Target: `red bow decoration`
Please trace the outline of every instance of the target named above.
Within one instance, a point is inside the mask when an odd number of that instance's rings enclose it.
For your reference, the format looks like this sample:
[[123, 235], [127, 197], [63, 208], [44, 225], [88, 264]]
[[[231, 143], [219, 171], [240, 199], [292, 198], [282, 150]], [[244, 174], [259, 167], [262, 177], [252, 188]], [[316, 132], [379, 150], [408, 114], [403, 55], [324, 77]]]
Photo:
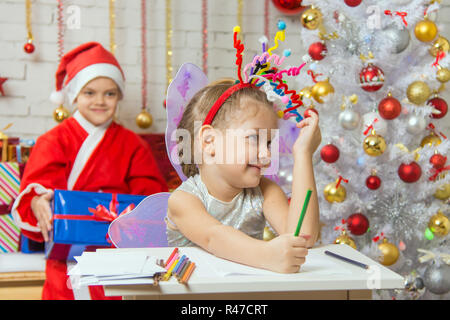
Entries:
[[[405, 18], [407, 16], [407, 12], [405, 12], [395, 11], [394, 14], [395, 14], [398, 16], [400, 16], [402, 20], [406, 27], [407, 25], [408, 27], [408, 24]], [[389, 15], [392, 16], [393, 14], [391, 11], [392, 10], [386, 10], [384, 11], [385, 15]]]
[[367, 135], [369, 131], [374, 130], [374, 125], [377, 121], [378, 123], [378, 118], [375, 118], [370, 126], [365, 126], [368, 128], [364, 131], [364, 135]]
[[437, 53], [435, 62], [432, 65], [432, 66], [437, 67], [439, 64], [440, 60], [441, 60], [445, 57], [446, 53], [444, 51], [440, 50], [441, 51], [437, 51], [439, 52]]
[[109, 205], [109, 210], [104, 206], [100, 204], [95, 209], [91, 208], [88, 208], [89, 212], [93, 213], [94, 220], [97, 221], [107, 221], [111, 222], [117, 218], [121, 215], [125, 213], [127, 213], [134, 209], [134, 204], [131, 204], [124, 210], [119, 214], [117, 214], [119, 204], [117, 200], [117, 194], [113, 194], [112, 199]]
[[429, 179], [430, 181], [434, 181], [442, 172], [450, 170], [450, 165], [448, 166], [437, 169], [433, 168], [434, 173]]
[[340, 188], [339, 187], [342, 181], [343, 182], [347, 183], [350, 181], [347, 179], [345, 179], [341, 176], [339, 176], [338, 183], [337, 181], [336, 188]]

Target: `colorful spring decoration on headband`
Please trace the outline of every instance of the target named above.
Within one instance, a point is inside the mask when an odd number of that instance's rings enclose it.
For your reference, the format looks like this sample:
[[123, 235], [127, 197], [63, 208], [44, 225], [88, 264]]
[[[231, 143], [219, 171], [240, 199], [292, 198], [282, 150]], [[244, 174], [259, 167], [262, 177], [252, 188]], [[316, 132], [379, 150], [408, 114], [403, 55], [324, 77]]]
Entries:
[[[302, 100], [303, 96], [298, 94], [295, 90], [290, 90], [288, 86], [283, 79], [283, 75], [292, 76], [298, 76], [301, 70], [305, 67], [308, 62], [304, 62], [299, 66], [281, 70], [278, 69], [291, 54], [291, 49], [284, 50], [281, 57], [272, 51], [278, 49], [280, 42], [285, 40], [285, 35], [286, 23], [281, 20], [277, 23], [278, 31], [275, 36], [273, 46], [269, 48], [267, 38], [263, 36], [260, 40], [263, 52], [259, 55], [255, 55], [250, 63], [246, 64], [242, 71], [244, 45], [238, 37], [241, 30], [239, 26], [234, 27], [233, 32], [234, 47], [236, 50], [236, 58], [237, 74], [240, 84], [246, 83], [252, 84], [256, 87], [261, 88], [266, 93], [268, 100], [273, 102], [279, 100], [286, 105], [284, 110], [280, 110], [278, 114], [280, 118], [287, 119], [295, 117], [297, 122], [303, 120], [297, 109], [303, 105]], [[270, 63], [272, 63], [276, 66], [271, 68]]]

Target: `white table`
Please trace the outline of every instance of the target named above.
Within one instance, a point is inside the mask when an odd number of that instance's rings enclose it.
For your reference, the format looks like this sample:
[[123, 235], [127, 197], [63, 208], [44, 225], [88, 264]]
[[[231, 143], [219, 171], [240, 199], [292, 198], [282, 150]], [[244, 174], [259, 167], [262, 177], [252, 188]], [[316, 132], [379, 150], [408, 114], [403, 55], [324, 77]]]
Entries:
[[[371, 290], [376, 289], [391, 289], [404, 287], [404, 281], [403, 277], [371, 259], [349, 246], [332, 244], [312, 249], [318, 251], [323, 254], [323, 250], [329, 250], [354, 260], [370, 265], [372, 267], [368, 270], [334, 258], [336, 263], [344, 266], [352, 273], [344, 274], [315, 275], [305, 272], [296, 274], [269, 276], [247, 276], [242, 275], [208, 278], [200, 276], [194, 272], [186, 285], [180, 284], [173, 277], [168, 281], [160, 281], [158, 286], [146, 285], [127, 285], [105, 286], [105, 295], [110, 296], [121, 296], [125, 299], [167, 299], [212, 300], [217, 299], [236, 300], [257, 299], [272, 300], [281, 299], [285, 300], [294, 299], [371, 299]], [[165, 259], [171, 254], [173, 248], [141, 248], [137, 249], [112, 249], [116, 250], [144, 250], [152, 255]]]

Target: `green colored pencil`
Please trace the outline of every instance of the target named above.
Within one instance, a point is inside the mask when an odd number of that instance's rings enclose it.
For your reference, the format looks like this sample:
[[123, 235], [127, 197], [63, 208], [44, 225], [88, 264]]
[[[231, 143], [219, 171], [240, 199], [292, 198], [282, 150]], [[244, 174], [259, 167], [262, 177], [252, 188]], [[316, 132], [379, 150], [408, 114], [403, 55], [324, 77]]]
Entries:
[[301, 213], [297, 226], [297, 228], [295, 232], [295, 236], [299, 236], [299, 234], [302, 224], [304, 218], [309, 202], [312, 192], [312, 190], [308, 189]]

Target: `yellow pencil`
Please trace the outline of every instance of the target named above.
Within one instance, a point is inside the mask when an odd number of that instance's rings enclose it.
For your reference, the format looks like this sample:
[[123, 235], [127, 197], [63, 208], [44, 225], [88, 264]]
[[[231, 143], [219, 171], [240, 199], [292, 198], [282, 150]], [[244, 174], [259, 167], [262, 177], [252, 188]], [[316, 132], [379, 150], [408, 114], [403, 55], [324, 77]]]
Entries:
[[171, 266], [164, 276], [163, 279], [165, 281], [169, 280], [171, 276], [173, 270], [175, 266], [178, 262], [179, 259], [176, 259], [176, 260]]

